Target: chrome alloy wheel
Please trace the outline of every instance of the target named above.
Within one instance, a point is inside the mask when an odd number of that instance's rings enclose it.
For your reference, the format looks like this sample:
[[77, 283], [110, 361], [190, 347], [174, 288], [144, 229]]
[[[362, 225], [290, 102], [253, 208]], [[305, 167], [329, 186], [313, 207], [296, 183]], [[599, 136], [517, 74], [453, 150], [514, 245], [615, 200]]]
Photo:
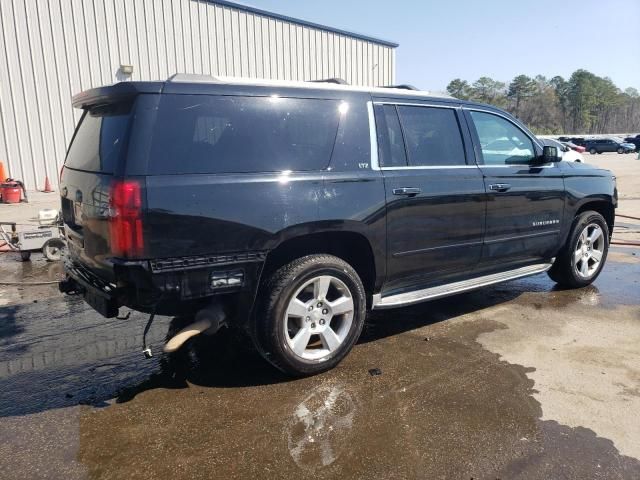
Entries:
[[605, 240], [603, 232], [599, 225], [592, 223], [585, 227], [579, 237], [574, 254], [574, 268], [578, 276], [582, 278], [590, 278], [598, 269], [603, 256], [605, 245]]
[[285, 338], [292, 351], [299, 357], [306, 360], [318, 360], [333, 353], [343, 344], [350, 332], [354, 317], [354, 303], [352, 295], [345, 283], [332, 275], [321, 275], [313, 278], [304, 283], [290, 298], [283, 323]]

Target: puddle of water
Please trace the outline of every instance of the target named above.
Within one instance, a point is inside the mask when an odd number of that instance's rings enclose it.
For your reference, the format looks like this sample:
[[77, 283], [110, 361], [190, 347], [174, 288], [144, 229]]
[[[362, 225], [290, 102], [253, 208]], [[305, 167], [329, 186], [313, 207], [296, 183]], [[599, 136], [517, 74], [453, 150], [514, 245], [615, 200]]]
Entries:
[[[144, 463], [150, 476], [199, 476], [223, 478], [271, 477], [284, 478], [308, 475], [320, 478], [592, 478], [596, 472], [604, 478], [636, 478], [640, 473], [640, 462], [620, 455], [611, 442], [584, 428], [572, 428], [539, 419], [543, 411], [533, 398], [534, 386], [524, 367], [504, 362], [474, 341], [479, 334], [503, 327], [492, 321], [479, 319], [447, 325], [423, 319], [426, 326], [413, 331], [360, 344], [339, 369], [317, 377], [230, 389], [200, 374], [185, 379], [188, 387], [175, 390], [157, 387], [140, 391], [134, 397], [108, 408], [85, 413], [80, 420], [80, 447], [78, 457], [93, 477], [109, 472], [112, 478], [126, 478]], [[213, 368], [217, 361], [208, 354], [192, 350], [201, 369]], [[232, 375], [243, 377], [252, 368], [236, 357]], [[133, 439], [144, 439], [149, 447], [138, 451], [127, 447]], [[376, 322], [402, 321], [405, 317], [398, 312]], [[372, 377], [367, 371], [375, 365], [383, 374]]]

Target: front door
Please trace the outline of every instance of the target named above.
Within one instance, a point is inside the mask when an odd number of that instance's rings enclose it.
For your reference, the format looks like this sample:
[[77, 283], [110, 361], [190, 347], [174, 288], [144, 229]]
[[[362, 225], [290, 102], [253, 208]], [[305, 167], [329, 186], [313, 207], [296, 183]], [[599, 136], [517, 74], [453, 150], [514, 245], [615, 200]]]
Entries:
[[389, 293], [429, 286], [473, 269], [480, 260], [485, 220], [484, 185], [481, 171], [472, 161], [468, 165], [466, 157], [473, 158], [469, 133], [459, 127], [463, 121], [460, 110], [453, 105], [400, 105], [382, 102], [375, 107], [380, 149], [380, 161], [385, 183], [387, 210], [387, 281], [383, 290]]
[[542, 152], [538, 142], [516, 123], [496, 112], [471, 110], [466, 110], [476, 149], [476, 154], [484, 179], [487, 196], [487, 210], [486, 231], [481, 266], [499, 265], [501, 269], [510, 264], [532, 263], [549, 259], [558, 249], [565, 202], [565, 194], [563, 176], [557, 164], [537, 165], [531, 161]]

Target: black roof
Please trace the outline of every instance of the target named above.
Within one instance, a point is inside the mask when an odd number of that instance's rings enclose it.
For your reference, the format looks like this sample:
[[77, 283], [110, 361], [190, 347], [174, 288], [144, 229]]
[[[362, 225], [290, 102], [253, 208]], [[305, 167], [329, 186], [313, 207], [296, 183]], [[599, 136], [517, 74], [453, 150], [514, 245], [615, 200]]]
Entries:
[[302, 89], [307, 96], [318, 97], [334, 96], [340, 98], [349, 95], [367, 94], [378, 99], [389, 99], [411, 101], [432, 101], [479, 107], [492, 110], [513, 117], [508, 113], [490, 105], [458, 99], [450, 96], [431, 92], [408, 89], [404, 86], [370, 87], [354, 86], [343, 84], [335, 79], [307, 82], [217, 77], [192, 74], [175, 74], [165, 81], [142, 81], [122, 82], [85, 91], [74, 96], [72, 100], [74, 108], [81, 108], [120, 101], [142, 93], [201, 94], [216, 94], [241, 95], [258, 91], [266, 96], [272, 93], [298, 95]]

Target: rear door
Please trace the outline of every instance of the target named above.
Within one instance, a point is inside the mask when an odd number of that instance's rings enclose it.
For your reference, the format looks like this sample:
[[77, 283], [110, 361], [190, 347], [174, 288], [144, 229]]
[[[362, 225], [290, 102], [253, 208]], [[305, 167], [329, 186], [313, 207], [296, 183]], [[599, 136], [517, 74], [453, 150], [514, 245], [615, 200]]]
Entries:
[[376, 122], [378, 130], [380, 167], [384, 175], [387, 209], [387, 281], [384, 289], [389, 293], [437, 284], [446, 278], [468, 272], [476, 266], [480, 258], [485, 220], [484, 186], [480, 169], [473, 163], [467, 163], [467, 157], [473, 158], [468, 133], [461, 129], [460, 109], [454, 104], [399, 103], [381, 101], [375, 103]]
[[563, 176], [558, 164], [536, 165], [530, 162], [543, 151], [537, 140], [511, 119], [497, 112], [478, 109], [464, 109], [474, 138], [476, 157], [483, 175], [487, 196], [486, 232], [481, 266], [495, 265], [501, 269], [510, 264], [529, 263], [547, 259], [556, 253], [560, 240], [560, 229], [563, 219], [565, 196]]

